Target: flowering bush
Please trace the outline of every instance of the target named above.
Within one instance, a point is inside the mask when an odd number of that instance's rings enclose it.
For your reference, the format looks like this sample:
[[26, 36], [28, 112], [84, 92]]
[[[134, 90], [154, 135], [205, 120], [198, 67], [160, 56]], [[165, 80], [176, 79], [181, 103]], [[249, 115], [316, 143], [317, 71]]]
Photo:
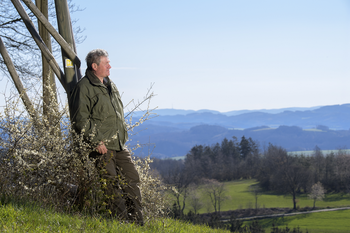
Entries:
[[[104, 191], [106, 185], [95, 166], [94, 159], [89, 158], [90, 147], [83, 140], [81, 135], [76, 135], [71, 130], [67, 105], [60, 111], [53, 107], [48, 115], [51, 116], [50, 120], [44, 115], [33, 114], [21, 109], [20, 98], [13, 98], [7, 100], [6, 105], [0, 115], [0, 132], [1, 136], [0, 145], [0, 187], [2, 195], [13, 196], [20, 198], [27, 198], [54, 206], [58, 209], [72, 211], [82, 211], [93, 215], [110, 213], [108, 202], [110, 198]], [[140, 175], [145, 217], [147, 219], [164, 215], [168, 209], [164, 194], [165, 187], [159, 179], [151, 174], [149, 164], [153, 161], [148, 157], [144, 159], [136, 158], [135, 164]], [[133, 129], [148, 118], [151, 113], [147, 110], [143, 118], [132, 124], [129, 120], [129, 129]], [[37, 108], [32, 110], [37, 112], [42, 106], [37, 103]], [[36, 118], [30, 117], [36, 115]], [[137, 148], [138, 146], [130, 147]]]

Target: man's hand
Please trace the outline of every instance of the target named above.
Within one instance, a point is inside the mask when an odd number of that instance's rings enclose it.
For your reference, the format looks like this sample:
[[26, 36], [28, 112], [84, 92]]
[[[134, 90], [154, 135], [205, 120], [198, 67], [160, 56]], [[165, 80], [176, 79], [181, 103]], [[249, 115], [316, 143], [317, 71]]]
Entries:
[[106, 154], [107, 153], [107, 149], [103, 142], [101, 141], [97, 147], [96, 149], [98, 153], [102, 154]]

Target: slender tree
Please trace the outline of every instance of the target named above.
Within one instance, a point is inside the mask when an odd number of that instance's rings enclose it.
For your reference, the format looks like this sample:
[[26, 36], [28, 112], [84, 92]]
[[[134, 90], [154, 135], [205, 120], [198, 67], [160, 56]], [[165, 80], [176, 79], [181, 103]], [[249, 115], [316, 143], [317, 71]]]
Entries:
[[318, 182], [312, 186], [310, 194], [308, 194], [308, 196], [309, 198], [314, 200], [313, 204], [313, 208], [315, 208], [316, 199], [317, 200], [322, 200], [324, 198], [326, 190], [324, 189], [323, 185], [319, 182]]
[[201, 201], [200, 194], [198, 191], [198, 186], [194, 184], [191, 184], [189, 188], [189, 204], [192, 208], [194, 213], [197, 214], [198, 211], [202, 208], [203, 208], [203, 202]]

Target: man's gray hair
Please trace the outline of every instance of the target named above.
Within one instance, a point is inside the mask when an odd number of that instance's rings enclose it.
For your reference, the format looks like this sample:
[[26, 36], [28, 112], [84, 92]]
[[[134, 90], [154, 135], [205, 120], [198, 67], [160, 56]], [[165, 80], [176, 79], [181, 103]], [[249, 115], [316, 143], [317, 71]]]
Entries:
[[85, 59], [87, 64], [87, 68], [88, 70], [92, 70], [92, 64], [95, 63], [98, 65], [100, 64], [100, 58], [103, 57], [108, 57], [108, 52], [102, 49], [95, 49], [91, 51], [87, 54], [87, 55]]

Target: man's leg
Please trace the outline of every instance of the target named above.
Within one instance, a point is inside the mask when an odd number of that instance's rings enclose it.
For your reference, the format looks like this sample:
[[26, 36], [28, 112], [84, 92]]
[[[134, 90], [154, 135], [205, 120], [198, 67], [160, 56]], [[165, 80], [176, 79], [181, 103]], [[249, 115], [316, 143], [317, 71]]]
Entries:
[[124, 220], [128, 220], [128, 216], [126, 202], [123, 196], [123, 192], [121, 188], [122, 186], [120, 183], [121, 181], [118, 175], [120, 175], [118, 171], [119, 171], [115, 164], [115, 160], [116, 152], [108, 150], [107, 154], [102, 155], [98, 153], [99, 158], [97, 161], [97, 166], [99, 170], [100, 174], [102, 178], [106, 179], [107, 187], [105, 187], [105, 194], [107, 198], [108, 203], [108, 207], [111, 208], [112, 214], [117, 216], [120, 219]]
[[143, 220], [141, 200], [141, 194], [139, 186], [140, 180], [139, 175], [133, 162], [130, 152], [128, 150], [118, 151], [114, 159], [116, 164], [120, 169], [127, 183], [126, 187], [123, 188], [132, 202], [133, 206], [131, 207], [132, 213], [132, 220], [136, 221], [139, 224], [143, 224]]

